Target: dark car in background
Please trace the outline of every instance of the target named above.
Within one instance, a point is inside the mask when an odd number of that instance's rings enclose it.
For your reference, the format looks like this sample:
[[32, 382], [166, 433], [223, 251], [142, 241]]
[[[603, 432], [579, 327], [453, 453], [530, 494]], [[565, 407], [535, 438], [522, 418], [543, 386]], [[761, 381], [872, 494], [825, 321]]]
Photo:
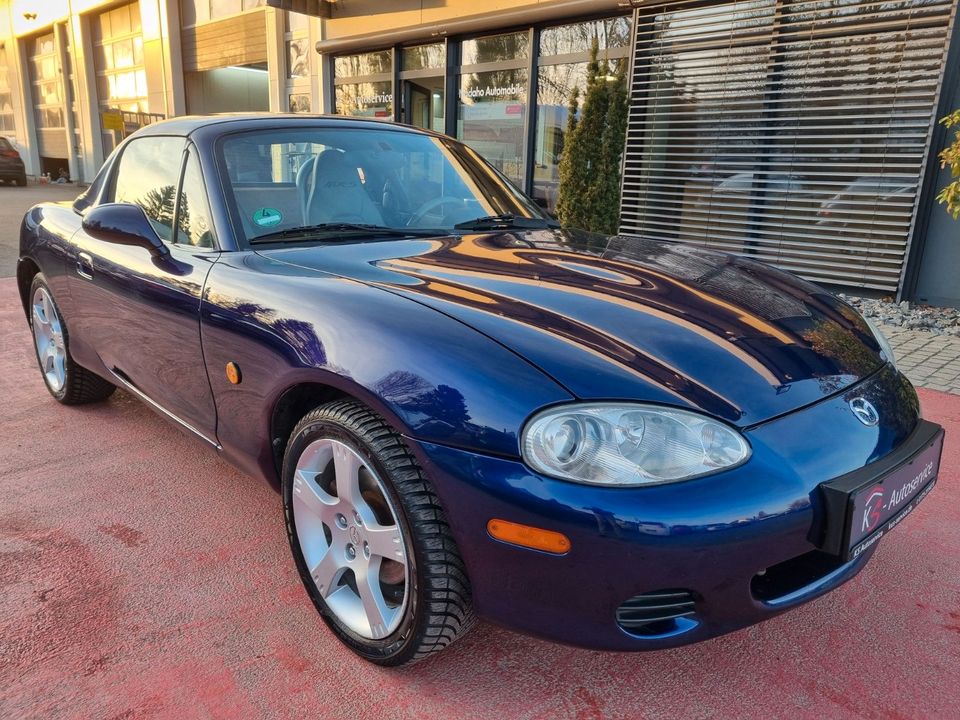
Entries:
[[124, 141], [83, 196], [72, 203], [42, 203], [23, 218], [17, 279], [46, 389], [64, 405], [104, 400], [119, 386], [239, 467], [279, 484], [292, 557], [314, 605], [339, 639], [365, 658], [389, 666], [417, 660], [445, 647], [469, 628], [474, 614], [526, 633], [595, 649], [652, 650], [704, 640], [772, 617], [850, 581], [936, 482], [944, 431], [921, 417], [918, 398], [881, 334], [848, 305], [820, 287], [747, 259], [675, 243], [602, 236], [561, 228], [471, 148], [441, 135], [372, 120], [266, 115], [183, 118], [153, 124]]
[[27, 183], [24, 164], [18, 151], [10, 141], [4, 137], [0, 137], [0, 180], [9, 183], [13, 183], [19, 186], [25, 186]]

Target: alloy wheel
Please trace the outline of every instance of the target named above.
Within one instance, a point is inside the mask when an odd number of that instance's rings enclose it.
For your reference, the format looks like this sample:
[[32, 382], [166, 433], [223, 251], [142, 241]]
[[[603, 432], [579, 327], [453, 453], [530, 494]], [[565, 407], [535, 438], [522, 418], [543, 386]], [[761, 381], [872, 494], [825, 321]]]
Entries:
[[366, 461], [351, 447], [337, 440], [322, 437], [309, 444], [298, 458], [293, 481], [293, 513], [297, 539], [312, 581], [329, 609], [344, 626], [365, 639], [381, 639], [393, 632], [402, 621], [409, 595], [409, 566], [402, 528], [381, 480]]
[[37, 287], [33, 295], [32, 304], [32, 323], [36, 348], [42, 371], [52, 392], [59, 392], [64, 385], [66, 377], [66, 349], [61, 321], [50, 295], [44, 287]]

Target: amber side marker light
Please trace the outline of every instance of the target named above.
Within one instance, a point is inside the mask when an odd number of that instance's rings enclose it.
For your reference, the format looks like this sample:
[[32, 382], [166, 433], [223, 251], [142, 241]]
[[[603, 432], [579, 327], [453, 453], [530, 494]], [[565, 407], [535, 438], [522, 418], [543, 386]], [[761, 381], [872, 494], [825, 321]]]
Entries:
[[231, 384], [239, 384], [243, 378], [239, 366], [234, 362], [228, 362], [225, 369], [226, 377]]
[[516, 523], [500, 519], [490, 519], [487, 524], [488, 533], [494, 538], [501, 541], [520, 546], [560, 555], [567, 553], [571, 548], [571, 542], [566, 536], [558, 532], [543, 529]]

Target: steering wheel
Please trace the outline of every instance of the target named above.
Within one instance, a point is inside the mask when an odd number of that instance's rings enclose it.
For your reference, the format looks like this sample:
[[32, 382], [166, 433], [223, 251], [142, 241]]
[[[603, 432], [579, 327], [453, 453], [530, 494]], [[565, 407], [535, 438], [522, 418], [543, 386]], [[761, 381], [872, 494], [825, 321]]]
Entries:
[[[464, 204], [464, 199], [450, 196], [440, 196], [427, 201], [417, 208], [407, 225], [409, 227], [416, 227], [432, 212], [446, 205], [457, 205], [462, 207]], [[442, 218], [442, 212], [438, 215]]]

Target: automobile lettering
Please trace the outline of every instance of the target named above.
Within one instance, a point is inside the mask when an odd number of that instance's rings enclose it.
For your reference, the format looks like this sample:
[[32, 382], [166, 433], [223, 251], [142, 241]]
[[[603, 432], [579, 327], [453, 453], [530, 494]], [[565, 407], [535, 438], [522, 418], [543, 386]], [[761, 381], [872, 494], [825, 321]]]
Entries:
[[914, 492], [920, 485], [924, 481], [928, 479], [932, 474], [934, 462], [930, 461], [916, 477], [906, 483], [898, 490], [893, 491], [886, 509], [891, 510], [895, 508]]

